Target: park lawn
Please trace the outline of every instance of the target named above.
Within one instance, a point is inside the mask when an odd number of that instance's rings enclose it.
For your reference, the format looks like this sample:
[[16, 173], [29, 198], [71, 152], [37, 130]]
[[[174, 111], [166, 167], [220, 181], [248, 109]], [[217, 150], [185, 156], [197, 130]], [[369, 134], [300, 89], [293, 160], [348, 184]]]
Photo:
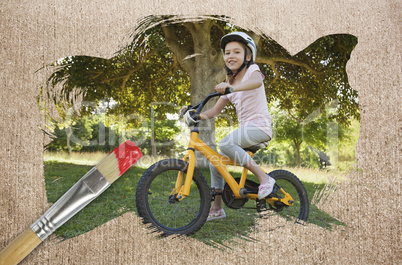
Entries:
[[[65, 239], [71, 238], [77, 236], [93, 229], [98, 226], [127, 212], [136, 212], [135, 199], [135, 193], [137, 184], [139, 180], [146, 168], [140, 167], [134, 165], [123, 175], [117, 180], [103, 193], [61, 227], [55, 231], [55, 234]], [[207, 244], [217, 246], [224, 246], [225, 242], [229, 242], [238, 237], [253, 240], [248, 236], [255, 228], [255, 224], [258, 217], [256, 210], [245, 208], [237, 210], [224, 207], [228, 217], [217, 222], [208, 222], [196, 233], [192, 237]], [[63, 162], [52, 160], [48, 160], [44, 162], [44, 171], [47, 195], [49, 203], [54, 203], [71, 187], [83, 176], [91, 169], [93, 165], [83, 165], [75, 163]], [[318, 209], [314, 204], [310, 204], [310, 213], [308, 222], [330, 230], [335, 225], [344, 225], [343, 223], [326, 213]], [[325, 181], [321, 180], [315, 179], [316, 183], [304, 181], [301, 177], [306, 188], [310, 201], [325, 185]], [[210, 175], [208, 169], [200, 170], [210, 184]], [[248, 201], [244, 207], [255, 207], [255, 201]], [[233, 177], [240, 177], [240, 172], [233, 172]], [[298, 172], [302, 175], [307, 174], [307, 170], [303, 168], [304, 172]], [[310, 175], [318, 173], [314, 171]], [[293, 172], [297, 174], [297, 170]]]

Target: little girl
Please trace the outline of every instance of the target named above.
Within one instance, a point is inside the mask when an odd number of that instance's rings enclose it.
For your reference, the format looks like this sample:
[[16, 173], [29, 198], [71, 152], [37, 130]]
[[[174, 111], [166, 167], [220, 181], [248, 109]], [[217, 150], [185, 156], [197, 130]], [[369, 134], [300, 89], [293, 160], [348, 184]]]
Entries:
[[[223, 53], [227, 77], [227, 81], [216, 85], [215, 90], [219, 93], [224, 94], [227, 87], [232, 89], [233, 93], [221, 96], [216, 103], [214, 107], [199, 114], [199, 118], [204, 119], [210, 119], [220, 114], [229, 101], [234, 104], [240, 125], [239, 128], [229, 134], [219, 143], [220, 153], [229, 157], [237, 163], [251, 171], [258, 179], [260, 183], [258, 194], [258, 198], [262, 199], [272, 192], [275, 180], [261, 170], [252, 158], [243, 149], [262, 142], [268, 141], [272, 138], [271, 119], [268, 109], [263, 80], [264, 77], [260, 71], [258, 65], [254, 64], [256, 56], [256, 47], [253, 39], [243, 32], [233, 32], [222, 37], [221, 42], [221, 48]], [[207, 221], [225, 218], [226, 215], [222, 207], [222, 200], [221, 196], [216, 196], [211, 208]], [[215, 168], [210, 164], [211, 176], [211, 187], [215, 188], [218, 192], [222, 191], [224, 184], [224, 179]], [[184, 118], [188, 125], [194, 124], [194, 112], [187, 111]], [[180, 111], [180, 114], [187, 109], [184, 106]]]

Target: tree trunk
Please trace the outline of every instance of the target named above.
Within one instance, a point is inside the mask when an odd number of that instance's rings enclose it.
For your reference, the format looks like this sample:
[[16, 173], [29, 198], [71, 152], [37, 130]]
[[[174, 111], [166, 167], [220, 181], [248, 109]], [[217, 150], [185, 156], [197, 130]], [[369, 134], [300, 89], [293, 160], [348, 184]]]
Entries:
[[156, 145], [155, 136], [155, 130], [154, 126], [152, 126], [151, 131], [151, 141], [152, 153], [152, 157], [156, 157], [157, 153]]
[[152, 157], [156, 157], [157, 153], [156, 144], [156, 142], [155, 137], [156, 139], [155, 132], [155, 118], [154, 109], [155, 108], [151, 107], [151, 143], [152, 153]]
[[70, 143], [70, 139], [73, 132], [72, 131], [72, 127], [70, 126], [69, 125], [66, 129], [67, 146], [69, 155], [70, 157], [72, 154], [72, 149]]
[[[211, 46], [211, 33], [212, 21], [206, 20], [206, 21], [191, 23], [184, 23], [183, 26], [189, 31], [192, 36], [193, 42], [193, 50], [179, 44], [175, 35], [175, 30], [168, 25], [162, 26], [166, 42], [177, 58], [180, 64], [189, 75], [191, 83], [190, 89], [191, 93], [191, 104], [194, 105], [198, 103], [209, 94], [215, 92], [214, 88], [216, 84], [223, 82], [225, 75], [223, 68], [224, 64], [220, 50]], [[199, 138], [216, 151], [215, 134], [215, 126], [214, 119], [202, 121], [199, 127], [200, 131]], [[197, 153], [197, 167], [204, 167], [208, 166], [208, 161]], [[213, 98], [204, 108], [204, 110], [211, 108], [216, 102], [217, 98]]]
[[297, 166], [300, 167], [301, 167], [301, 159], [300, 154], [301, 142], [294, 141], [296, 151], [297, 159]]

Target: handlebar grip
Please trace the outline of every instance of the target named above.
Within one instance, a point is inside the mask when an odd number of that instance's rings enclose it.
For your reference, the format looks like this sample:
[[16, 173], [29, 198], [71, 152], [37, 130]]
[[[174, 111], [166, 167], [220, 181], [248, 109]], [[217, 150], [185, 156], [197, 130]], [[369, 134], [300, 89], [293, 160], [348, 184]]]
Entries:
[[224, 95], [229, 94], [233, 92], [233, 88], [231, 85], [229, 88], [228, 86], [225, 90], [225, 91]]
[[186, 112], [192, 108], [193, 106], [192, 105], [188, 105], [186, 110], [181, 113], [180, 115], [180, 119], [184, 119], [183, 118]]

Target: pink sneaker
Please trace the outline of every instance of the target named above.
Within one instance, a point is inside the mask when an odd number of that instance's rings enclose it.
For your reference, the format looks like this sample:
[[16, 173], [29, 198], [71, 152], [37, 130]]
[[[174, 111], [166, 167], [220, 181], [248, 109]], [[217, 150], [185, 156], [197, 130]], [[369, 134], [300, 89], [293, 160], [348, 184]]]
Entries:
[[226, 217], [226, 215], [222, 207], [221, 209], [213, 212], [210, 212], [206, 221], [209, 221], [221, 219]]
[[260, 185], [259, 188], [258, 195], [258, 199], [262, 199], [269, 195], [273, 190], [274, 185], [275, 183], [275, 179], [271, 178], [273, 177], [268, 176], [269, 178], [268, 182], [263, 185]]

